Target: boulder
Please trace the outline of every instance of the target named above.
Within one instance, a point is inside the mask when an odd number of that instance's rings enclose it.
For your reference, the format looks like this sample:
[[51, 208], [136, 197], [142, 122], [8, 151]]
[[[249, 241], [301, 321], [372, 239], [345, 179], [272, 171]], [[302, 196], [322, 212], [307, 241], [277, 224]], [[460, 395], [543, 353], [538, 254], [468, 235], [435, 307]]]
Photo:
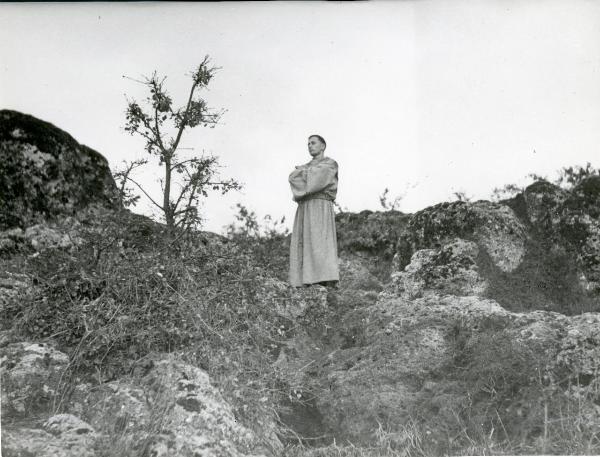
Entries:
[[171, 355], [156, 354], [145, 362], [131, 379], [122, 379], [97, 386], [82, 384], [76, 387], [71, 398], [69, 409], [87, 420], [92, 427], [107, 436], [119, 436], [121, 441], [107, 445], [119, 446], [132, 452], [141, 452], [143, 447], [148, 455], [163, 456], [214, 456], [278, 455], [281, 450], [281, 444], [268, 417], [264, 417], [264, 424], [259, 424], [264, 432], [261, 438], [236, 420], [231, 407], [211, 384], [208, 375], [201, 369], [177, 360]]
[[9, 457], [27, 457], [31, 456], [42, 457], [93, 457], [97, 455], [94, 445], [97, 436], [91, 427], [87, 424], [73, 416], [63, 414], [49, 418], [45, 427], [49, 430], [23, 427], [18, 428], [8, 427], [3, 427], [2, 438], [2, 455]]
[[[539, 244], [551, 246], [553, 250], [561, 250], [567, 253], [568, 260], [576, 265], [580, 285], [584, 291], [592, 293], [600, 291], [600, 176], [589, 176], [570, 189], [561, 188], [546, 181], [538, 181], [529, 186], [521, 193], [503, 203], [513, 208], [523, 222], [527, 225], [531, 238]], [[547, 263], [544, 258], [540, 263]]]
[[[379, 281], [385, 281], [389, 279], [391, 263], [397, 248], [397, 241], [408, 221], [410, 216], [394, 210], [388, 211], [375, 211], [365, 210], [358, 213], [343, 212], [336, 215], [336, 225], [338, 245], [338, 253], [342, 262], [348, 261], [358, 263]], [[369, 278], [370, 288], [379, 286]], [[340, 277], [341, 282], [348, 278]], [[354, 280], [352, 273], [349, 280]], [[352, 268], [347, 268], [346, 271], [350, 272]], [[365, 277], [362, 273], [358, 275]]]
[[555, 227], [560, 222], [561, 208], [569, 193], [568, 191], [546, 181], [538, 181], [524, 189], [522, 195], [526, 211], [525, 218], [531, 225], [546, 231]]
[[593, 176], [584, 180], [572, 189], [569, 196], [565, 200], [561, 209], [562, 213], [560, 224], [556, 231], [560, 237], [575, 254], [581, 275], [581, 284], [587, 291], [600, 292], [600, 176]]
[[0, 110], [0, 193], [3, 197], [0, 203], [0, 229], [19, 227], [23, 228], [59, 215], [71, 215], [85, 207], [94, 204], [113, 208], [117, 207], [117, 190], [106, 159], [93, 149], [80, 144], [64, 131], [32, 116], [9, 110]]
[[456, 239], [438, 249], [430, 249], [420, 250], [414, 253], [411, 259], [411, 263], [401, 272], [393, 272], [391, 286], [396, 293], [410, 299], [419, 297], [426, 293], [434, 293], [460, 295], [483, 295], [488, 284], [479, 274], [476, 259], [480, 250], [475, 242]]
[[[458, 265], [452, 259], [447, 262], [439, 257], [449, 244], [458, 239], [474, 243], [478, 250], [468, 259], [471, 280], [478, 282], [477, 291], [464, 289], [465, 294], [474, 293], [494, 299], [503, 306], [514, 311], [541, 309], [573, 313], [600, 309], [600, 176], [590, 176], [571, 189], [564, 189], [545, 181], [536, 182], [511, 199], [495, 203], [484, 201], [442, 203], [415, 213], [404, 227], [397, 243], [397, 251], [391, 266], [395, 286], [408, 290], [414, 286], [413, 296], [420, 295], [422, 278], [404, 269], [417, 260], [413, 255], [421, 256], [420, 261], [451, 265]], [[457, 283], [447, 285], [446, 293], [464, 294], [451, 288], [462, 288], [469, 280], [453, 274]], [[442, 274], [445, 267], [441, 266], [440, 273], [428, 268], [419, 271], [435, 276]], [[443, 293], [441, 287], [430, 285], [430, 289]]]
[[27, 227], [24, 234], [24, 238], [28, 241], [31, 247], [37, 251], [54, 248], [68, 249], [81, 244], [82, 240], [76, 231], [80, 223], [73, 218], [69, 217], [61, 220], [59, 224], [55, 223], [42, 223]]
[[338, 237], [338, 246], [341, 253], [362, 253], [391, 259], [395, 252], [395, 247], [398, 236], [410, 217], [398, 211], [375, 211], [365, 210], [358, 213], [343, 212], [336, 215], [336, 226]]
[[18, 342], [6, 345], [0, 349], [0, 358], [2, 373], [2, 395], [3, 417], [29, 417], [47, 413], [53, 400], [60, 390], [62, 377], [69, 361], [68, 356], [54, 347], [53, 343]]
[[53, 416], [52, 416], [45, 422], [43, 426], [45, 430], [55, 436], [65, 437], [72, 436], [79, 436], [83, 435], [90, 436], [96, 435], [94, 429], [88, 424], [72, 414], [58, 414]]
[[510, 272], [518, 267], [525, 253], [525, 245], [527, 234], [525, 227], [515, 214], [512, 209], [505, 205], [486, 201], [470, 202], [457, 201], [449, 203], [442, 203], [425, 209], [414, 214], [400, 236], [394, 267], [397, 271], [405, 267], [410, 261], [412, 254], [418, 250], [438, 248], [455, 238], [459, 238], [475, 242], [492, 260], [495, 266], [504, 272]]

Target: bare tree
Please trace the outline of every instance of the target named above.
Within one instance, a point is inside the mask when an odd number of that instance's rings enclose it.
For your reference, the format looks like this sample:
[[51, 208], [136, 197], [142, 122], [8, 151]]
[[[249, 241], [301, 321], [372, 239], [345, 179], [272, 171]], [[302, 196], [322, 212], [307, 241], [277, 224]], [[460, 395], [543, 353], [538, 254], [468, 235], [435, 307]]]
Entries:
[[[136, 185], [151, 203], [159, 209], [170, 229], [178, 227], [187, 228], [198, 225], [200, 221], [197, 207], [201, 196], [207, 197], [207, 190], [219, 190], [224, 194], [231, 190], [240, 190], [242, 185], [233, 179], [221, 180], [217, 174], [218, 161], [216, 156], [194, 156], [186, 158], [180, 156], [180, 143], [185, 130], [199, 126], [214, 128], [221, 118], [224, 112], [209, 108], [205, 100], [198, 95], [199, 90], [206, 89], [218, 68], [209, 66], [210, 61], [207, 55], [197, 68], [191, 75], [192, 83], [185, 106], [174, 108], [172, 100], [163, 86], [166, 78], [159, 79], [155, 71], [151, 77], [138, 82], [147, 86], [151, 94], [146, 100], [146, 112], [136, 100], [128, 100], [126, 114], [125, 130], [132, 135], [139, 135], [146, 140], [145, 149], [150, 155], [158, 157], [160, 166], [164, 166], [164, 177], [161, 181], [162, 203], [155, 200], [128, 172], [124, 178]], [[170, 129], [174, 129], [174, 135], [165, 134]]]

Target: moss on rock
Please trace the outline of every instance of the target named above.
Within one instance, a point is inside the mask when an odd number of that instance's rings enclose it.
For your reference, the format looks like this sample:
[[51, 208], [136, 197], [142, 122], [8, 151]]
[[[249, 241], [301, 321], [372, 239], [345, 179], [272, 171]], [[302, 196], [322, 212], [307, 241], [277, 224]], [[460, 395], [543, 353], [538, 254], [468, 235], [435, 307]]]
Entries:
[[106, 160], [102, 155], [90, 148], [80, 144], [67, 133], [51, 124], [40, 120], [32, 116], [9, 110], [0, 110], [0, 196], [0, 230], [18, 226], [23, 228], [34, 223], [60, 215], [72, 215], [77, 211], [89, 205], [94, 204], [115, 208], [117, 204], [116, 195], [116, 187]]

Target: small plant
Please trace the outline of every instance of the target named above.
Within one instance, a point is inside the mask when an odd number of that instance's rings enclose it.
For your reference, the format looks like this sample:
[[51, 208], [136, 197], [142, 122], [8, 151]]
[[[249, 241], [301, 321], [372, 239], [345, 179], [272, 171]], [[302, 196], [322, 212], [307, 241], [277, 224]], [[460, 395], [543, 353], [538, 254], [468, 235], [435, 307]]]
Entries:
[[453, 195], [457, 202], [458, 201], [467, 202], [471, 201], [471, 197], [470, 197], [465, 193], [467, 192], [460, 190], [462, 191], [457, 191], [453, 193]]
[[346, 207], [342, 208], [342, 206], [336, 201], [333, 202], [334, 208], [334, 210], [336, 214], [340, 214], [348, 211], [348, 208]]
[[[233, 237], [259, 237], [261, 236], [259, 224], [255, 212], [250, 210], [240, 203], [235, 204], [239, 212], [234, 216], [236, 222], [233, 222], [226, 227], [228, 236]], [[283, 223], [284, 217], [281, 222]]]
[[262, 223], [259, 222], [256, 213], [238, 202], [236, 206], [238, 212], [235, 216], [235, 221], [225, 227], [227, 237], [235, 242], [242, 250], [250, 255], [257, 264], [282, 280], [287, 280], [289, 245], [287, 240], [290, 233], [288, 228], [284, 226], [285, 218], [275, 219], [270, 215], [264, 216]]
[[502, 187], [498, 188], [494, 188], [491, 198], [492, 201], [499, 201], [510, 198], [523, 191], [524, 187], [513, 184], [507, 184]]
[[399, 195], [394, 198], [393, 201], [389, 201], [388, 198], [389, 189], [386, 187], [383, 192], [379, 197], [380, 205], [385, 210], [397, 210], [400, 206], [401, 202], [405, 195]]

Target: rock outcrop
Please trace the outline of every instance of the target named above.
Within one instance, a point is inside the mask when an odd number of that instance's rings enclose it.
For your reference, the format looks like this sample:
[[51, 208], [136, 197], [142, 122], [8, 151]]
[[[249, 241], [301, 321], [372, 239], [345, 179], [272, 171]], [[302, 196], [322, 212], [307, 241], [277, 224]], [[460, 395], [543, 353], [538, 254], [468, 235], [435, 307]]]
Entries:
[[19, 112], [7, 110], [0, 110], [0, 196], [0, 230], [18, 227], [24, 228], [34, 224], [59, 215], [71, 215], [85, 207], [94, 204], [110, 207], [116, 207], [116, 187], [106, 160], [102, 155], [92, 149], [77, 142], [67, 133], [51, 124]]
[[[60, 395], [70, 413], [51, 415], [49, 400], [57, 397], [56, 389], [67, 387], [60, 377], [68, 362], [68, 356], [46, 344], [14, 343], [0, 349], [3, 375], [2, 384], [3, 400], [3, 455], [41, 455], [94, 456], [99, 448], [112, 449], [116, 452], [161, 456], [241, 456], [277, 455], [282, 447], [268, 418], [260, 425], [264, 432], [261, 438], [236, 420], [231, 409], [203, 370], [180, 361], [168, 354], [156, 354], [140, 363], [132, 377], [98, 385], [84, 383], [73, 386], [71, 395]], [[11, 424], [15, 417], [41, 417], [50, 415], [41, 428]]]
[[[569, 409], [592, 431], [600, 425], [600, 399], [597, 388], [600, 382], [600, 313], [600, 296], [594, 286], [596, 262], [600, 257], [597, 247], [600, 201], [596, 196], [598, 179], [592, 176], [570, 191], [545, 183], [538, 183], [507, 203], [461, 202], [439, 204], [411, 216], [401, 228], [389, 280], [373, 302], [344, 301], [344, 287], [328, 304], [329, 315], [321, 320], [330, 336], [313, 331], [295, 337], [282, 349], [278, 362], [284, 371], [294, 373], [294, 382], [308, 389], [314, 399], [312, 417], [319, 417], [319, 427], [340, 442], [377, 444], [384, 423], [388, 442], [400, 447], [410, 446], [410, 428], [417, 422], [427, 430], [419, 444], [434, 454], [448, 448], [448, 436], [460, 437], [461, 433], [492, 433], [504, 427], [504, 433], [520, 442], [533, 442], [541, 438], [543, 424], [564, 422], [562, 407]], [[543, 295], [537, 289], [557, 276], [553, 255], [568, 263], [574, 273], [561, 277], [553, 286], [565, 288], [561, 296], [548, 288]], [[341, 250], [343, 275], [352, 277], [354, 251]], [[511, 296], [510, 286], [517, 280], [527, 285]], [[481, 420], [481, 430], [465, 430], [466, 424]], [[555, 251], [539, 249], [550, 243]], [[579, 305], [579, 311], [573, 315], [573, 304]]]
[[397, 266], [401, 268], [405, 266], [413, 252], [420, 249], [438, 247], [444, 244], [450, 239], [457, 237], [475, 242], [486, 251], [495, 266], [505, 272], [511, 272], [519, 265], [524, 255], [525, 248], [526, 232], [524, 227], [510, 208], [502, 204], [483, 201], [473, 203], [460, 201], [440, 204], [421, 211], [412, 216], [404, 231], [400, 236]]
[[393, 271], [400, 272], [411, 263], [413, 254], [422, 250], [440, 250], [452, 240], [459, 239], [475, 243], [478, 252], [472, 258], [480, 276], [487, 283], [485, 295], [511, 310], [544, 309], [567, 312], [573, 303], [588, 303], [589, 310], [596, 309], [599, 303], [598, 275], [600, 260], [598, 202], [600, 198], [600, 176], [591, 176], [569, 191], [544, 181], [536, 182], [512, 199], [496, 203], [484, 201], [442, 203], [415, 213], [404, 227], [397, 242], [397, 250], [392, 267]]

